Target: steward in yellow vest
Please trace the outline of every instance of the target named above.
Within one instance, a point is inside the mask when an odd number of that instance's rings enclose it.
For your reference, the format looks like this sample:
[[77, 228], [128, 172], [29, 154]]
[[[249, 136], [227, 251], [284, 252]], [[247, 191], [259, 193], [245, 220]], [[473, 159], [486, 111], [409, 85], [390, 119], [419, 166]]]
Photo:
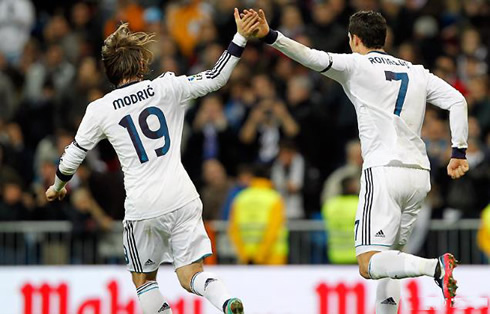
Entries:
[[480, 227], [478, 231], [477, 238], [478, 245], [480, 249], [480, 250], [484, 252], [489, 259], [490, 257], [490, 204], [482, 211], [481, 218], [481, 222]]
[[343, 194], [333, 197], [325, 203], [322, 209], [322, 214], [325, 224], [327, 234], [328, 256], [330, 263], [335, 264], [353, 264], [357, 263], [354, 239], [354, 229], [356, 213], [359, 199], [357, 193], [355, 182], [359, 178], [346, 178], [343, 183]]
[[257, 178], [253, 179], [250, 186], [239, 193], [233, 202], [230, 217], [229, 235], [238, 255], [239, 262], [245, 264], [284, 264], [287, 262], [288, 252], [287, 231], [285, 225], [285, 210], [282, 198], [278, 192], [273, 189], [271, 181], [265, 178]]

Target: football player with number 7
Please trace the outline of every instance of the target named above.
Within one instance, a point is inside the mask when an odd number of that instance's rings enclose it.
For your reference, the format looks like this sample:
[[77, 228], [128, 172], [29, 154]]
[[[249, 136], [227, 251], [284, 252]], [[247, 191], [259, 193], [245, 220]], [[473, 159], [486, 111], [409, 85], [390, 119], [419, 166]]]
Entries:
[[[430, 189], [430, 166], [424, 143], [420, 136], [427, 102], [449, 111], [449, 117], [452, 139], [452, 155], [446, 172], [453, 180], [462, 177], [469, 169], [465, 156], [467, 145], [467, 105], [463, 96], [443, 80], [432, 74], [421, 65], [415, 65], [390, 55], [383, 50], [386, 36], [386, 21], [381, 14], [371, 11], [360, 11], [350, 17], [348, 32], [349, 44], [353, 53], [349, 54], [330, 53], [309, 48], [269, 28], [264, 11], [258, 10], [260, 25], [254, 35], [292, 59], [340, 83], [356, 110], [364, 163], [361, 184], [360, 199], [354, 227], [356, 252], [361, 276], [367, 279], [379, 280], [376, 295], [376, 313], [397, 313], [400, 296], [400, 284], [398, 279], [422, 276], [433, 277], [441, 289], [445, 299], [452, 303], [457, 287], [452, 273], [457, 261], [448, 252], [438, 258], [426, 259], [402, 252], [413, 227], [423, 201]], [[244, 10], [245, 15], [255, 10]]]
[[66, 147], [58, 168], [54, 184], [45, 193], [49, 201], [61, 199], [66, 195], [65, 185], [71, 178], [89, 151], [102, 139], [108, 139], [116, 151], [123, 170], [126, 193], [123, 242], [126, 262], [136, 288], [140, 304], [144, 314], [172, 314], [171, 307], [161, 293], [156, 278], [160, 263], [172, 263], [181, 285], [187, 291], [206, 298], [218, 309], [226, 314], [244, 314], [242, 301], [231, 296], [224, 284], [217, 276], [203, 270], [203, 259], [212, 254], [211, 244], [202, 222], [202, 203], [196, 190], [181, 162], [181, 141], [186, 107], [189, 101], [215, 91], [225, 85], [239, 60], [251, 31], [259, 26], [257, 13], [250, 12], [241, 17], [236, 8], [234, 14], [237, 27], [237, 32], [226, 50], [221, 56], [213, 69], [191, 76], [176, 76], [171, 72], [164, 73], [154, 80], [147, 80], [143, 78], [151, 61], [151, 54], [147, 47], [153, 36], [142, 32], [134, 33], [129, 30], [128, 24], [123, 24], [105, 40], [102, 50], [102, 59], [108, 79], [116, 86], [115, 90], [88, 105], [85, 114], [72, 144]]

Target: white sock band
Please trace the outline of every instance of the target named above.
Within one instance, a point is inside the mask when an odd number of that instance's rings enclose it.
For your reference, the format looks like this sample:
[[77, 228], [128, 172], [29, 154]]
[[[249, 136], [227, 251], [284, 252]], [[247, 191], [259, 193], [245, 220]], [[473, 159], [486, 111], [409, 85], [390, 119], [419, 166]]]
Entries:
[[208, 272], [198, 272], [192, 277], [190, 285], [192, 291], [197, 295], [205, 297], [209, 301], [218, 309], [223, 312], [223, 306], [225, 302], [231, 298], [231, 297], [222, 281], [217, 278], [217, 276], [212, 273]]
[[143, 311], [143, 314], [172, 314], [172, 310], [171, 310], [169, 305], [164, 298], [160, 292], [158, 284], [156, 281], [150, 281], [137, 288], [137, 292], [141, 307]]
[[425, 275], [428, 276], [433, 277], [437, 263], [437, 259], [426, 259], [398, 251], [391, 250], [385, 251], [373, 255], [370, 260], [368, 271], [371, 279], [376, 279], [387, 278], [398, 279], [410, 277], [417, 277]]
[[401, 285], [399, 280], [389, 278], [379, 279], [376, 292], [376, 314], [397, 314], [399, 306]]

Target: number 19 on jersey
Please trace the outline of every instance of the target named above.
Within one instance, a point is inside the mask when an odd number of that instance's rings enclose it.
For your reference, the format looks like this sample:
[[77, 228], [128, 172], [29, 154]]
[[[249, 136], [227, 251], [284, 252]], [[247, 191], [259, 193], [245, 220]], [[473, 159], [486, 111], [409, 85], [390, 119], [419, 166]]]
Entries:
[[[165, 155], [168, 151], [171, 144], [166, 120], [162, 111], [156, 107], [148, 107], [139, 114], [138, 122], [143, 133], [147, 138], [156, 140], [159, 139], [164, 138], [165, 142], [164, 146], [155, 149], [155, 152], [158, 157]], [[127, 115], [118, 123], [127, 130], [141, 163], [146, 163], [149, 159], [140, 137], [137, 131], [131, 115]], [[156, 131], [150, 130], [147, 120], [150, 115], [156, 116], [160, 125]]]

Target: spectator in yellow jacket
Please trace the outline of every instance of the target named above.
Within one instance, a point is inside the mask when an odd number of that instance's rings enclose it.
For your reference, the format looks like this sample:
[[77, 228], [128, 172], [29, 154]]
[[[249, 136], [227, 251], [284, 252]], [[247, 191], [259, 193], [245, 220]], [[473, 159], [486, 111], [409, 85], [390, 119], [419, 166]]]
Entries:
[[285, 224], [285, 210], [283, 200], [281, 196], [273, 187], [272, 183], [269, 179], [268, 171], [261, 167], [257, 167], [255, 171], [255, 177], [252, 181], [250, 186], [239, 193], [233, 203], [230, 218], [229, 234], [232, 242], [236, 250], [239, 262], [245, 264], [283, 264], [287, 263], [288, 251], [287, 232]]

